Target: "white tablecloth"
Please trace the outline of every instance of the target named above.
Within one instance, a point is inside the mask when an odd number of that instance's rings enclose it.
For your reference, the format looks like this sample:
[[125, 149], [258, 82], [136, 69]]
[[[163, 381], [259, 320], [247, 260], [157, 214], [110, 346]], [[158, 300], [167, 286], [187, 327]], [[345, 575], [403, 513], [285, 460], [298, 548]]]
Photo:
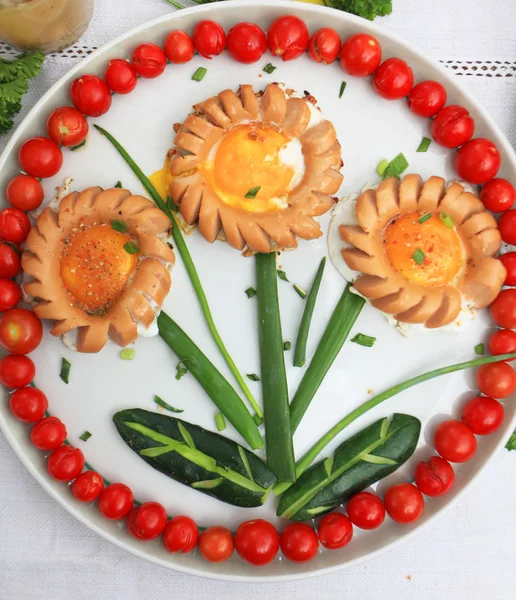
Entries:
[[[296, 583], [243, 585], [211, 581], [171, 572], [138, 559], [107, 542], [76, 521], [47, 495], [24, 469], [0, 433], [0, 600], [89, 600], [93, 598], [115, 600], [168, 600], [172, 599], [251, 600], [366, 599], [514, 600], [516, 596], [516, 452], [502, 451], [463, 499], [424, 532], [404, 544], [361, 566], [329, 576]], [[415, 43], [452, 68], [476, 94], [516, 146], [516, 2], [512, 0], [394, 0], [394, 15], [376, 22]], [[173, 10], [164, 0], [97, 0], [94, 18], [85, 36], [72, 48], [47, 59], [41, 76], [33, 83], [24, 103], [23, 116], [37, 98], [78, 60], [94, 48], [136, 25]], [[0, 43], [0, 57], [9, 52]], [[0, 150], [8, 139], [0, 136]]]

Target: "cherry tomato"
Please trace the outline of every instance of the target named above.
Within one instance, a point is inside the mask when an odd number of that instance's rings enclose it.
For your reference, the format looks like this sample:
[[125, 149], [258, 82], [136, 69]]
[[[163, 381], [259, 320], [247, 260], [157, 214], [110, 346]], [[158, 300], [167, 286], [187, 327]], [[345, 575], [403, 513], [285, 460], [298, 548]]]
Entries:
[[190, 552], [196, 547], [199, 536], [198, 528], [194, 520], [186, 516], [176, 516], [169, 521], [165, 528], [163, 535], [163, 542], [167, 550], [172, 553], [178, 553], [185, 554]]
[[477, 441], [472, 431], [463, 423], [457, 420], [449, 420], [441, 423], [437, 428], [434, 435], [434, 445], [436, 450], [445, 460], [456, 463], [462, 463], [471, 459], [477, 451]]
[[334, 550], [342, 548], [348, 545], [353, 536], [353, 525], [350, 519], [342, 513], [334, 512], [323, 517], [320, 522], [318, 528], [318, 537], [322, 546], [330, 550]]
[[198, 53], [205, 58], [211, 59], [212, 56], [221, 54], [226, 45], [226, 36], [222, 27], [217, 23], [211, 20], [203, 20], [198, 23], [194, 29], [193, 40], [194, 46]]
[[21, 271], [21, 253], [16, 246], [8, 242], [0, 241], [0, 277], [7, 278], [12, 278], [17, 276]]
[[55, 479], [59, 481], [66, 482], [72, 481], [80, 474], [84, 467], [85, 461], [82, 451], [67, 445], [63, 445], [52, 452], [48, 458], [47, 467], [49, 474]]
[[475, 435], [488, 435], [496, 431], [502, 424], [504, 417], [504, 408], [500, 402], [492, 398], [483, 396], [477, 396], [466, 403], [463, 409], [461, 418], [464, 424], [468, 426]]
[[13, 308], [20, 302], [23, 296], [19, 285], [11, 279], [0, 279], [0, 312], [4, 312]]
[[95, 117], [101, 116], [107, 112], [111, 106], [112, 100], [111, 92], [105, 81], [95, 75], [90, 74], [86, 74], [74, 80], [71, 85], [70, 90], [70, 96], [73, 104], [79, 111], [88, 116]]
[[17, 419], [23, 422], [29, 423], [33, 423], [43, 418], [44, 414], [48, 407], [48, 401], [46, 395], [39, 389], [31, 387], [24, 387], [13, 392], [10, 397], [9, 402], [10, 410]]
[[501, 362], [483, 365], [477, 370], [476, 379], [479, 390], [487, 396], [498, 398], [505, 398], [511, 395], [516, 388], [516, 374], [512, 367], [505, 362]]
[[94, 471], [87, 471], [80, 474], [75, 480], [72, 485], [72, 494], [78, 501], [88, 503], [92, 502], [98, 498], [104, 488], [104, 482], [100, 474]]
[[204, 559], [213, 562], [222, 562], [228, 560], [234, 552], [235, 545], [232, 533], [226, 528], [219, 526], [214, 526], [206, 529], [200, 536], [198, 542], [198, 548], [201, 555]]
[[66, 427], [58, 418], [50, 416], [43, 419], [36, 423], [31, 431], [31, 441], [36, 448], [47, 451], [54, 450], [62, 445], [66, 439], [67, 433]]
[[265, 520], [259, 519], [242, 523], [237, 530], [235, 537], [235, 545], [237, 552], [242, 559], [254, 565], [261, 566], [270, 563], [277, 555], [279, 548], [279, 535], [274, 526]]
[[498, 257], [500, 261], [506, 269], [506, 277], [504, 283], [507, 286], [516, 286], [516, 252], [508, 252]]
[[455, 480], [455, 476], [453, 468], [449, 462], [440, 456], [433, 456], [426, 462], [420, 462], [416, 467], [414, 477], [416, 485], [423, 494], [432, 497], [441, 496], [450, 490]]
[[19, 308], [15, 308], [5, 312], [0, 321], [0, 344], [9, 352], [16, 354], [27, 354], [35, 350], [42, 340], [43, 331], [40, 319], [30, 310]]
[[263, 30], [257, 24], [245, 22], [236, 25], [229, 30], [227, 37], [227, 50], [231, 57], [239, 62], [247, 64], [257, 62], [267, 50], [267, 39]]
[[499, 152], [493, 142], [484, 138], [476, 138], [467, 142], [458, 150], [455, 160], [455, 166], [460, 178], [472, 184], [483, 185], [495, 177], [501, 165], [501, 157]]
[[398, 58], [389, 58], [382, 63], [375, 71], [373, 77], [373, 85], [377, 93], [384, 98], [390, 100], [396, 100], [406, 97], [412, 89], [414, 82], [414, 77], [413, 72], [406, 62]]
[[310, 39], [308, 46], [308, 54], [313, 60], [319, 63], [330, 64], [334, 62], [339, 56], [341, 49], [341, 40], [339, 35], [334, 29], [328, 28], [319, 29]]
[[103, 516], [110, 520], [120, 520], [127, 516], [134, 504], [134, 497], [132, 492], [129, 487], [121, 483], [113, 483], [105, 488], [100, 495], [98, 505], [99, 509]]
[[300, 18], [293, 16], [282, 16], [275, 20], [270, 27], [267, 36], [268, 48], [274, 56], [281, 56], [284, 61], [294, 60], [300, 56], [307, 50], [309, 39], [309, 33], [306, 25]]
[[0, 383], [6, 387], [12, 389], [21, 388], [29, 385], [34, 378], [35, 374], [35, 366], [33, 362], [29, 357], [22, 355], [5, 355], [0, 361]]
[[490, 306], [491, 317], [499, 326], [508, 329], [512, 329], [516, 327], [516, 289], [503, 289]]
[[190, 61], [194, 57], [195, 50], [193, 42], [189, 35], [182, 31], [176, 30], [169, 33], [164, 44], [164, 50], [166, 57], [171, 63], [178, 64], [182, 64]]
[[415, 85], [408, 95], [408, 105], [411, 111], [417, 115], [422, 117], [429, 118], [435, 116], [445, 105], [447, 97], [446, 91], [443, 85], [435, 81], [430, 80], [426, 80]]
[[370, 75], [377, 69], [381, 62], [382, 56], [382, 51], [380, 43], [372, 36], [368, 34], [355, 34], [347, 39], [343, 44], [340, 55], [340, 63], [343, 69], [352, 76], [361, 77], [365, 77]]
[[410, 483], [403, 483], [393, 486], [387, 490], [384, 499], [385, 508], [391, 519], [398, 523], [405, 524], [411, 523], [417, 520], [423, 512], [424, 508], [424, 499], [419, 489]]
[[139, 506], [133, 507], [127, 518], [127, 530], [136, 538], [145, 541], [149, 541], [158, 537], [163, 531], [167, 523], [167, 514], [165, 509], [159, 502], [147, 502]]
[[19, 209], [13, 207], [11, 208], [6, 208], [0, 211], [0, 237], [5, 241], [11, 242], [15, 244], [20, 244], [25, 240], [30, 230], [31, 226], [29, 219], [25, 213]]
[[516, 210], [510, 210], [502, 214], [498, 222], [498, 227], [503, 241], [507, 244], [516, 245]]
[[59, 171], [63, 162], [63, 157], [61, 149], [51, 139], [44, 137], [34, 137], [24, 142], [20, 148], [18, 154], [18, 160], [23, 170], [30, 175], [36, 178], [47, 178], [56, 175]]
[[314, 558], [318, 552], [319, 542], [316, 532], [308, 525], [304, 523], [291, 523], [285, 527], [280, 536], [280, 546], [283, 554], [289, 561], [300, 563], [306, 562]]
[[20, 174], [12, 179], [7, 186], [5, 194], [8, 202], [14, 207], [24, 211], [30, 211], [34, 210], [40, 206], [44, 198], [44, 191], [42, 185], [36, 178], [24, 174]]
[[136, 87], [138, 79], [135, 68], [129, 61], [121, 59], [111, 59], [104, 75], [104, 81], [110, 90], [118, 94], [128, 94]]
[[508, 329], [500, 329], [492, 335], [489, 341], [489, 350], [492, 355], [496, 355], [507, 354], [516, 352], [516, 332]]
[[83, 143], [88, 134], [89, 127], [86, 119], [83, 114], [73, 107], [65, 106], [53, 111], [49, 117], [46, 124], [48, 135], [52, 141], [59, 145], [67, 147], [73, 147]]
[[377, 496], [369, 492], [360, 492], [351, 498], [346, 506], [346, 510], [349, 518], [354, 525], [362, 529], [369, 530], [375, 529], [381, 525], [385, 518], [385, 508], [381, 499]]
[[155, 44], [149, 43], [145, 43], [136, 47], [132, 56], [132, 62], [135, 70], [138, 75], [145, 78], [156, 78], [164, 72], [166, 65], [166, 57], [164, 52], [160, 47]]
[[435, 141], [441, 145], [448, 148], [456, 148], [471, 139], [475, 128], [475, 123], [466, 108], [458, 105], [451, 105], [443, 108], [437, 113], [431, 124], [431, 134]]
[[502, 178], [495, 178], [485, 184], [480, 193], [480, 197], [486, 209], [496, 213], [506, 211], [512, 208], [513, 205], [516, 198], [516, 190], [510, 182]]

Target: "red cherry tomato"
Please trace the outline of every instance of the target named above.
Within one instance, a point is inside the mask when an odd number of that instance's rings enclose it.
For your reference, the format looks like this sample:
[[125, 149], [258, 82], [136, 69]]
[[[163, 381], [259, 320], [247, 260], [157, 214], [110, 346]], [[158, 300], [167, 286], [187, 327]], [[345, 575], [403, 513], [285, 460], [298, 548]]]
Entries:
[[499, 152], [493, 142], [484, 138], [476, 138], [467, 142], [458, 150], [455, 160], [455, 166], [460, 178], [468, 182], [468, 183], [481, 185], [486, 183], [495, 177], [501, 165], [501, 157]]
[[46, 124], [48, 135], [56, 144], [67, 147], [73, 147], [83, 143], [88, 134], [89, 127], [86, 119], [83, 114], [73, 107], [65, 106], [53, 111], [49, 117]]
[[508, 329], [516, 328], [516, 289], [503, 289], [490, 306], [491, 318], [501, 327]]
[[70, 90], [70, 96], [73, 104], [79, 111], [88, 116], [95, 117], [101, 116], [107, 112], [111, 106], [112, 98], [110, 90], [104, 80], [95, 75], [87, 74], [74, 80], [71, 85]]
[[193, 42], [189, 35], [182, 31], [176, 30], [169, 33], [164, 44], [164, 50], [166, 57], [171, 63], [178, 64], [182, 64], [190, 61], [194, 57], [195, 50]]
[[323, 517], [320, 522], [318, 528], [318, 537], [321, 545], [327, 549], [332, 550], [343, 548], [349, 544], [353, 536], [353, 525], [350, 519], [342, 513], [334, 512]]
[[18, 152], [18, 160], [23, 170], [30, 175], [36, 178], [48, 178], [58, 174], [63, 162], [63, 157], [61, 149], [51, 139], [44, 137], [36, 137], [30, 139], [23, 143]]
[[17, 244], [22, 243], [26, 238], [30, 230], [31, 226], [29, 219], [25, 213], [19, 209], [15, 208], [5, 208], [0, 213], [0, 236], [3, 240]]
[[0, 361], [0, 383], [6, 387], [12, 389], [21, 388], [29, 385], [35, 377], [35, 366], [33, 362], [29, 357], [22, 355], [5, 355]]
[[413, 72], [406, 62], [398, 58], [389, 58], [382, 63], [375, 71], [373, 77], [373, 85], [377, 93], [384, 98], [390, 100], [396, 100], [406, 97], [412, 89], [414, 82], [414, 77]]
[[306, 562], [314, 558], [318, 552], [319, 542], [316, 532], [308, 525], [304, 523], [291, 523], [285, 527], [280, 536], [280, 545], [283, 555], [289, 560], [293, 562], [302, 563]]
[[498, 227], [503, 241], [507, 244], [516, 245], [516, 210], [510, 210], [502, 214], [498, 222]]
[[331, 64], [338, 58], [341, 50], [341, 40], [339, 35], [334, 29], [328, 28], [319, 29], [310, 39], [308, 46], [308, 53], [311, 58], [318, 63]]
[[411, 523], [417, 520], [423, 512], [424, 508], [424, 499], [419, 489], [410, 483], [403, 483], [393, 486], [387, 490], [384, 499], [385, 508], [391, 519], [398, 523], [405, 524]]
[[300, 18], [293, 16], [282, 16], [275, 20], [270, 27], [267, 36], [267, 40], [268, 48], [274, 56], [281, 56], [284, 61], [294, 60], [300, 56], [307, 50], [309, 39], [309, 33], [306, 25]]
[[414, 477], [416, 485], [423, 494], [432, 497], [441, 496], [450, 490], [455, 480], [455, 476], [453, 468], [449, 462], [440, 456], [433, 456], [426, 462], [420, 462], [416, 467]]
[[500, 261], [506, 269], [506, 277], [504, 283], [507, 286], [516, 286], [516, 252], [508, 252], [498, 257]]
[[495, 178], [485, 184], [481, 190], [480, 197], [486, 209], [496, 213], [506, 211], [512, 208], [513, 205], [516, 198], [516, 190], [510, 182], [502, 178]]
[[504, 408], [500, 402], [490, 397], [478, 396], [467, 402], [463, 409], [461, 418], [464, 424], [468, 426], [475, 435], [488, 435], [496, 431], [502, 424], [504, 417]]
[[516, 388], [516, 374], [512, 367], [505, 362], [501, 362], [483, 365], [477, 370], [476, 379], [479, 390], [487, 396], [497, 398], [505, 398], [511, 395]]
[[408, 105], [411, 111], [419, 116], [427, 118], [435, 116], [445, 105], [447, 97], [446, 91], [443, 85], [435, 81], [429, 80], [425, 80], [414, 86], [408, 96]]
[[44, 198], [44, 191], [40, 182], [35, 178], [28, 175], [21, 174], [13, 178], [8, 184], [5, 192], [7, 201], [14, 207], [24, 211], [30, 211], [34, 210], [40, 206]]
[[279, 535], [274, 526], [265, 520], [259, 519], [245, 522], [240, 525], [235, 536], [235, 545], [237, 552], [242, 559], [254, 565], [261, 566], [270, 563], [277, 555], [279, 548]]
[[385, 518], [385, 508], [381, 499], [377, 496], [368, 492], [360, 492], [351, 498], [347, 504], [346, 509], [348, 516], [354, 525], [362, 529], [369, 530], [375, 529], [381, 525]]
[[508, 329], [500, 329], [492, 335], [489, 341], [489, 350], [492, 355], [496, 355], [507, 354], [516, 352], [516, 332]]
[[40, 389], [29, 387], [24, 387], [13, 392], [10, 397], [9, 402], [10, 410], [17, 419], [23, 422], [33, 423], [43, 418], [44, 414], [48, 407], [48, 401], [46, 396]]
[[131, 535], [139, 540], [148, 541], [157, 538], [163, 531], [167, 523], [167, 514], [165, 509], [160, 503], [154, 502], [147, 502], [139, 506], [133, 507], [127, 518], [127, 528]]
[[213, 562], [222, 562], [228, 560], [234, 552], [234, 540], [231, 531], [223, 527], [217, 526], [207, 528], [200, 536], [198, 543], [198, 548], [201, 555], [204, 559]]
[[352, 76], [361, 77], [365, 77], [370, 75], [377, 69], [381, 62], [382, 56], [382, 51], [380, 43], [372, 36], [368, 34], [355, 34], [347, 39], [343, 44], [340, 55], [340, 62], [343, 69]]
[[127, 516], [134, 504], [134, 497], [132, 492], [129, 487], [121, 483], [113, 483], [105, 488], [100, 495], [98, 505], [99, 509], [103, 516], [110, 520], [120, 520]]
[[27, 354], [35, 350], [42, 340], [43, 331], [40, 319], [30, 310], [19, 308], [14, 308], [4, 314], [0, 320], [0, 344], [9, 352], [16, 354]]
[[212, 56], [221, 54], [226, 45], [226, 36], [222, 27], [216, 22], [209, 20], [203, 20], [198, 23], [194, 29], [193, 40], [194, 46], [198, 53], [205, 58], [211, 59]]
[[137, 78], [137, 74], [134, 66], [126, 60], [120, 59], [111, 59], [104, 75], [104, 81], [110, 90], [118, 94], [128, 94], [136, 87], [138, 79]]
[[166, 65], [166, 57], [164, 52], [160, 47], [155, 44], [149, 43], [145, 43], [136, 47], [132, 56], [132, 63], [137, 74], [145, 78], [156, 78], [164, 72]]
[[475, 128], [475, 123], [466, 108], [458, 105], [451, 105], [445, 107], [437, 113], [431, 124], [431, 134], [435, 141], [441, 145], [448, 148], [456, 148], [471, 139]]
[[49, 474], [56, 480], [64, 482], [68, 482], [74, 479], [80, 474], [84, 467], [85, 461], [82, 451], [67, 445], [63, 445], [52, 452], [48, 458], [47, 466]]
[[17, 276], [21, 271], [21, 253], [16, 246], [8, 242], [0, 241], [0, 277], [7, 278], [12, 278]]
[[13, 308], [20, 302], [23, 296], [19, 285], [11, 279], [0, 279], [0, 312], [4, 312]]
[[185, 554], [190, 552], [196, 547], [199, 536], [198, 528], [195, 522], [190, 518], [186, 516], [176, 516], [169, 521], [165, 528], [163, 535], [163, 542], [167, 550], [172, 553], [178, 553]]
[[265, 34], [259, 26], [253, 23], [244, 22], [238, 24], [231, 28], [227, 36], [227, 50], [231, 57], [239, 62], [247, 64], [257, 62], [267, 50], [267, 39]]
[[88, 503], [92, 502], [98, 498], [104, 488], [104, 482], [100, 474], [94, 471], [87, 471], [80, 474], [75, 480], [72, 485], [72, 494], [78, 501]]
[[65, 425], [56, 417], [46, 417], [36, 423], [31, 431], [31, 441], [36, 448], [47, 451], [54, 450], [62, 445], [66, 439], [67, 433]]
[[457, 420], [449, 420], [441, 423], [437, 428], [434, 435], [434, 445], [436, 450], [445, 460], [456, 463], [462, 463], [470, 460], [476, 452], [477, 448], [477, 441], [471, 430], [463, 423]]

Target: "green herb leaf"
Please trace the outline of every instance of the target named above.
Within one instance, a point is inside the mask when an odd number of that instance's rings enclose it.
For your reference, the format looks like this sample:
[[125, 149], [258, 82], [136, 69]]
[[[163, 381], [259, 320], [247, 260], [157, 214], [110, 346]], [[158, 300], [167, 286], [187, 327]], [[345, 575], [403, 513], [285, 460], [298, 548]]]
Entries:
[[247, 199], [255, 199], [257, 195], [261, 188], [261, 186], [255, 186], [257, 187], [250, 188], [244, 197]]
[[120, 357], [124, 360], [130, 361], [134, 359], [136, 352], [135, 348], [124, 348], [120, 353]]
[[263, 71], [269, 74], [271, 74], [278, 68], [270, 63], [268, 63], [263, 69]]
[[324, 0], [324, 4], [327, 6], [360, 16], [371, 21], [378, 16], [384, 16], [392, 13], [392, 0]]
[[246, 289], [245, 292], [248, 298], [249, 299], [255, 296], [256, 294], [256, 290], [252, 287], [250, 287]]
[[215, 419], [216, 426], [218, 431], [224, 431], [226, 428], [226, 422], [223, 414], [219, 412], [219, 413], [216, 414]]
[[69, 384], [69, 376], [70, 374], [71, 364], [67, 359], [63, 357], [61, 366], [60, 377], [65, 384]]
[[188, 373], [188, 368], [183, 361], [179, 361], [176, 367], [176, 374], [175, 379], [179, 380]]
[[421, 225], [431, 218], [431, 213], [427, 213], [423, 215], [418, 219], [418, 221]]
[[510, 451], [515, 450], [516, 450], [516, 430], [511, 436], [508, 441], [506, 445], [506, 449]]
[[345, 81], [343, 81], [341, 85], [339, 95], [339, 99], [341, 99], [343, 95], [347, 85], [347, 82]]
[[377, 338], [373, 337], [361, 333], [357, 333], [351, 340], [351, 342], [356, 343], [362, 346], [369, 347], [373, 347], [375, 342]]
[[291, 346], [292, 346], [290, 341], [285, 341], [283, 344], [283, 349], [284, 351], [288, 351], [291, 350]]
[[260, 380], [259, 376], [253, 373], [249, 374], [246, 374], [247, 378], [252, 381], [256, 382], [260, 381]]
[[92, 435], [89, 431], [85, 431], [80, 437], [79, 439], [85, 442], [89, 440], [90, 437], [92, 437]]
[[127, 229], [127, 224], [121, 221], [117, 220], [112, 220], [111, 225], [113, 230], [114, 230], [118, 231], [122, 233], [126, 233]]
[[137, 245], [133, 242], [127, 242], [123, 247], [125, 251], [129, 254], [135, 254], [139, 252], [139, 249]]
[[159, 396], [155, 395], [154, 397], [154, 401], [156, 404], [164, 409], [173, 413], [182, 413], [185, 411], [182, 409], [178, 409], [173, 407], [160, 398]]
[[298, 295], [303, 299], [305, 299], [307, 295], [307, 294], [298, 284], [294, 284], [294, 286], [293, 286]]
[[389, 165], [389, 161], [386, 159], [382, 159], [378, 165], [376, 169], [377, 173], [382, 177], [384, 176], [386, 170]]
[[122, 188], [122, 183], [119, 179], [119, 182], [118, 180], [114, 187], [117, 188]]
[[421, 142], [416, 151], [416, 152], [421, 153], [427, 152], [432, 140], [430, 138], [424, 137], [423, 138]]
[[279, 270], [278, 268], [277, 273], [278, 277], [282, 280], [286, 282], [289, 282], [289, 280], [286, 274], [283, 270]]
[[404, 155], [400, 153], [389, 163], [383, 174], [383, 179], [394, 177], [399, 178], [402, 173], [406, 170], [409, 165]]
[[75, 145], [77, 146], [70, 147], [71, 152], [72, 151], [75, 151], [85, 146], [87, 141], [87, 139], [83, 140], [80, 144]]
[[448, 229], [453, 229], [455, 226], [452, 217], [445, 213], [440, 213], [440, 218], [441, 220]]
[[199, 82], [202, 81], [205, 76], [207, 72], [207, 69], [203, 67], [199, 67], [195, 72], [192, 77], [192, 80]]
[[485, 348], [483, 343], [480, 343], [475, 346], [475, 353], [479, 355], [484, 355], [485, 353]]
[[412, 258], [418, 265], [422, 265], [424, 261], [425, 257], [425, 255], [423, 251], [419, 248], [413, 253]]

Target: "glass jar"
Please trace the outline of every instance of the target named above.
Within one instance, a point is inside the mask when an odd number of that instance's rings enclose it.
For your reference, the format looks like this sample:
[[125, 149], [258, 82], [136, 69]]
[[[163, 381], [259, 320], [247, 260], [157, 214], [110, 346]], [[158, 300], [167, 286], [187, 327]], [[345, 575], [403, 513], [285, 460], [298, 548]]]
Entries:
[[94, 0], [0, 0], [0, 40], [20, 50], [26, 51], [39, 50], [47, 53], [57, 51], [73, 44], [85, 31], [91, 19]]

